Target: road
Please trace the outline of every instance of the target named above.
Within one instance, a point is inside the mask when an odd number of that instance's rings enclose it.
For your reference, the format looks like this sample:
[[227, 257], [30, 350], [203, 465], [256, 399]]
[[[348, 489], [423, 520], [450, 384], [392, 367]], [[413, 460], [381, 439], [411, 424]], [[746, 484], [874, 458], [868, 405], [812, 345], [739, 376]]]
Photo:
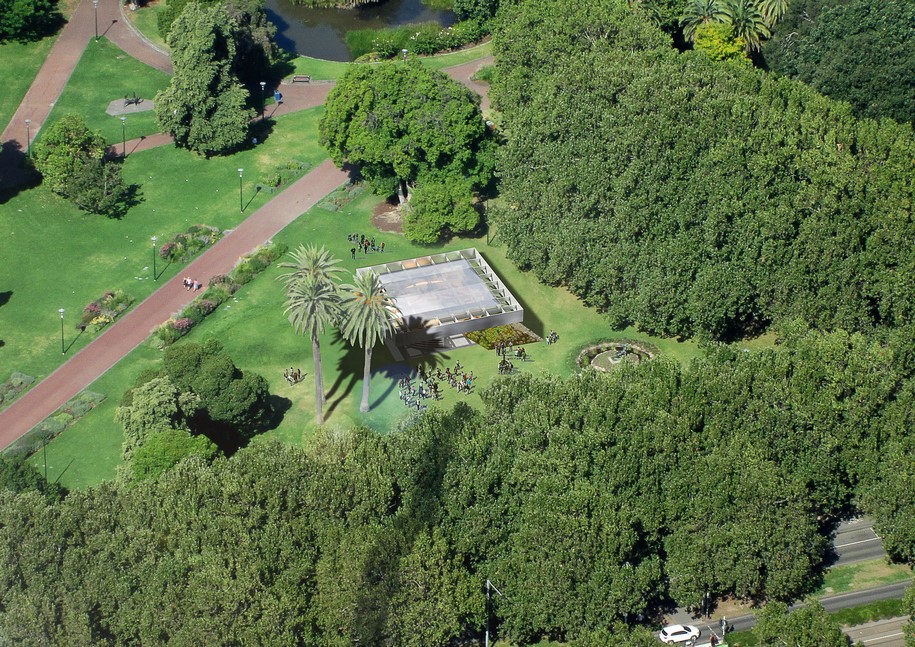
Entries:
[[857, 644], [858, 640], [868, 647], [904, 647], [905, 642], [902, 628], [909, 618], [903, 616], [895, 618], [881, 620], [860, 625], [846, 630], [846, 634]]
[[838, 526], [833, 544], [837, 558], [836, 565], [843, 565], [886, 556], [879, 537], [875, 533], [872, 526], [872, 520], [862, 517], [843, 522]]

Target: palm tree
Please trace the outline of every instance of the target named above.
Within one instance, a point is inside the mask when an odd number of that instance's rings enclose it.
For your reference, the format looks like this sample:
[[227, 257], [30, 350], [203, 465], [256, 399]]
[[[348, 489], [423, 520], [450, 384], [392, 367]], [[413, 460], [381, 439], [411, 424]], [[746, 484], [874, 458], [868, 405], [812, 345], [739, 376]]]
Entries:
[[287, 285], [293, 280], [307, 276], [320, 281], [327, 281], [332, 282], [336, 273], [343, 272], [342, 268], [335, 266], [342, 261], [334, 256], [322, 245], [319, 249], [316, 245], [301, 245], [289, 253], [293, 261], [280, 264], [281, 268], [290, 268], [294, 271], [282, 275], [278, 278], [286, 281]]
[[285, 312], [297, 333], [310, 336], [312, 345], [314, 364], [316, 416], [317, 424], [322, 425], [324, 421], [323, 416], [324, 394], [320, 352], [319, 335], [323, 334], [327, 328], [335, 324], [340, 318], [340, 297], [338, 287], [331, 281], [322, 281], [309, 277], [304, 277], [287, 282], [286, 294], [287, 298]]
[[713, 22], [725, 22], [727, 19], [727, 13], [721, 1], [717, 0], [691, 0], [680, 19], [680, 24], [683, 29], [683, 34], [685, 39], [690, 42], [694, 40], [696, 28], [701, 24]]
[[760, 12], [766, 20], [767, 24], [771, 27], [780, 22], [787, 12], [789, 5], [789, 0], [759, 0], [758, 7]]
[[362, 401], [360, 409], [364, 414], [370, 410], [369, 393], [371, 370], [371, 360], [373, 347], [391, 331], [401, 314], [393, 300], [387, 293], [377, 274], [373, 272], [354, 275], [353, 284], [341, 287], [345, 295], [342, 307], [344, 316], [341, 328], [344, 337], [351, 343], [357, 343], [363, 347], [365, 351]]
[[746, 52], [759, 51], [762, 40], [771, 38], [771, 31], [767, 21], [753, 0], [729, 0], [722, 6], [727, 17], [726, 21], [732, 25], [734, 37], [744, 39]]

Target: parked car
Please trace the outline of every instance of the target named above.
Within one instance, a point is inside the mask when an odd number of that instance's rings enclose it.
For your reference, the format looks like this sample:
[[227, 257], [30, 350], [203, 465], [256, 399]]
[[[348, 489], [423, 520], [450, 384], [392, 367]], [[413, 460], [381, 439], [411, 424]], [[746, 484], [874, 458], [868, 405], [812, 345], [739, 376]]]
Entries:
[[700, 630], [696, 627], [689, 625], [672, 625], [663, 628], [659, 635], [659, 639], [666, 644], [670, 644], [683, 643], [696, 640], [700, 637]]

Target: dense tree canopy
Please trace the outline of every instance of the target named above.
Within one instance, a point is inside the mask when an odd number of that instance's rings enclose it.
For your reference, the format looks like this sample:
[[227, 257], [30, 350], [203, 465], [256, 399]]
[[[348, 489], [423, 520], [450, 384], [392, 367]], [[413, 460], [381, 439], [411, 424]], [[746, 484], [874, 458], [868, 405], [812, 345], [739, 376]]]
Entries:
[[653, 332], [726, 338], [765, 328], [769, 321], [798, 316], [817, 325], [865, 330], [903, 325], [915, 316], [915, 292], [901, 288], [915, 280], [915, 228], [911, 216], [915, 188], [910, 181], [915, 142], [911, 129], [888, 122], [857, 121], [843, 105], [824, 98], [799, 83], [772, 77], [740, 63], [717, 63], [691, 52], [680, 54], [658, 43], [658, 36], [614, 3], [583, 3], [570, 10], [565, 3], [532, 0], [531, 6], [560, 7], [544, 16], [521, 10], [495, 37], [498, 76], [493, 94], [503, 112], [508, 138], [499, 162], [505, 208], [499, 211], [500, 231], [511, 259], [549, 283], [567, 285], [590, 304], [606, 311], [615, 325], [634, 323]]
[[774, 37], [763, 49], [766, 64], [774, 71], [803, 81], [826, 95], [849, 102], [858, 116], [889, 117], [901, 122], [915, 122], [915, 34], [915, 4], [907, 0], [794, 0], [784, 23], [777, 29]]
[[[450, 231], [463, 231], [476, 225], [477, 219], [467, 217], [473, 193], [488, 185], [492, 178], [494, 144], [489, 136], [478, 107], [478, 99], [468, 89], [439, 72], [430, 70], [414, 60], [368, 65], [351, 66], [328, 97], [320, 127], [320, 140], [338, 166], [348, 162], [354, 165], [377, 192], [388, 195], [397, 194], [403, 204], [409, 199], [414, 189], [428, 183], [449, 184], [448, 199], [425, 211], [420, 208], [414, 219], [424, 215], [427, 221], [413, 228], [423, 236], [415, 240], [431, 243]], [[443, 191], [430, 188], [427, 195], [444, 196]], [[441, 218], [440, 204], [452, 213]]]
[[219, 4], [202, 6], [196, 3], [189, 3], [172, 25], [169, 37], [174, 73], [168, 87], [157, 94], [155, 100], [156, 114], [161, 128], [174, 136], [177, 144], [203, 154], [228, 152], [246, 140], [249, 120], [255, 115], [252, 109], [246, 107], [248, 93], [241, 85], [233, 69], [238, 50], [234, 34], [234, 23]]
[[818, 602], [813, 602], [791, 612], [784, 603], [772, 603], [760, 612], [757, 624], [752, 631], [761, 644], [768, 645], [784, 644], [799, 647], [848, 647], [849, 641], [838, 622], [830, 616]]
[[10, 40], [29, 41], [48, 35], [64, 21], [59, 13], [56, 0], [0, 0], [0, 42]]
[[[488, 577], [505, 593], [493, 603], [495, 634], [518, 642], [547, 635], [581, 644], [651, 645], [648, 632], [620, 629], [620, 624], [654, 612], [669, 595], [679, 604], [695, 604], [699, 592], [747, 595], [754, 599], [791, 599], [817, 587], [815, 568], [824, 557], [826, 540], [814, 520], [829, 518], [853, 502], [864, 484], [901, 478], [891, 469], [879, 469], [876, 458], [908, 434], [915, 384], [911, 337], [896, 336], [883, 345], [855, 334], [807, 332], [799, 328], [785, 330], [780, 348], [747, 352], [717, 347], [686, 369], [661, 359], [606, 374], [590, 372], [568, 380], [528, 376], [499, 380], [483, 393], [484, 409], [433, 410], [385, 437], [363, 430], [317, 436], [307, 449], [260, 442], [211, 464], [194, 455], [162, 473], [133, 483], [114, 482], [51, 503], [37, 493], [0, 491], [0, 633], [18, 644], [227, 643], [443, 645], [480, 634], [485, 622], [484, 582]], [[786, 616], [773, 605], [760, 630], [805, 639], [810, 627], [830, 628], [814, 610]], [[882, 524], [887, 511], [879, 505], [870, 510]], [[895, 490], [911, 497], [904, 475]]]

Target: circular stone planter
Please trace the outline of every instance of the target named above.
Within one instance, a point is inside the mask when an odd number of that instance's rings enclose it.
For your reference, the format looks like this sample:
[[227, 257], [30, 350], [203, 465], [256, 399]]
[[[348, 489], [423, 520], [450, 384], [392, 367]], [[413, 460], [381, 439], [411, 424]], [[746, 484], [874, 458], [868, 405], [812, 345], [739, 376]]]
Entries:
[[576, 362], [580, 370], [589, 366], [595, 369], [606, 372], [624, 363], [636, 364], [653, 359], [658, 355], [657, 349], [643, 342], [627, 340], [615, 340], [603, 342], [586, 347], [578, 355]]

